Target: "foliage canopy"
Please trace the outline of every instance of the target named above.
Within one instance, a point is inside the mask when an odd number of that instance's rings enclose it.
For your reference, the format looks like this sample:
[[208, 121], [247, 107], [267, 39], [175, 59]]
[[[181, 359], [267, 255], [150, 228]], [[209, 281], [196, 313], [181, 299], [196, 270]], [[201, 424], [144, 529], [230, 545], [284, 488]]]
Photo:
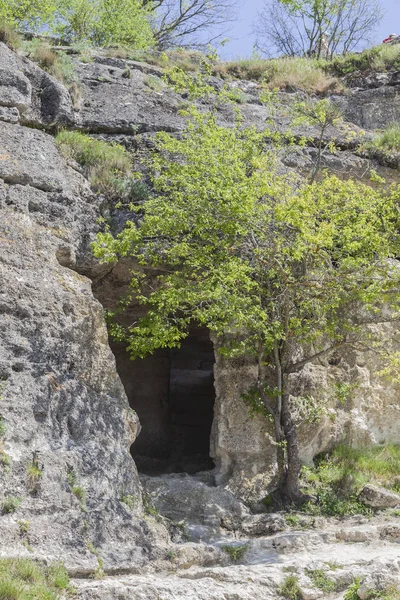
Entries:
[[[126, 340], [132, 357], [142, 357], [158, 349], [178, 346], [194, 323], [206, 326], [219, 339], [220, 351], [230, 357], [252, 355], [259, 365], [258, 381], [254, 382], [261, 404], [274, 420], [279, 463], [292, 499], [298, 494], [297, 484], [300, 467], [288, 376], [310, 361], [345, 345], [359, 348], [371, 343], [364, 325], [382, 320], [385, 310], [392, 310], [390, 318], [398, 317], [400, 271], [395, 260], [400, 251], [399, 212], [400, 189], [396, 186], [385, 192], [350, 180], [342, 181], [332, 175], [310, 183], [278, 171], [276, 151], [267, 145], [266, 134], [240, 125], [227, 129], [218, 125], [214, 115], [194, 112], [181, 140], [162, 132], [157, 139], [158, 153], [151, 159], [155, 195], [135, 208], [135, 217], [116, 238], [108, 231], [98, 235], [94, 253], [103, 260], [114, 261], [120, 256], [131, 256], [142, 268], [132, 274], [131, 294], [148, 312], [126, 331], [119, 325], [113, 324], [113, 335]], [[272, 369], [274, 382], [265, 380], [265, 368]]]

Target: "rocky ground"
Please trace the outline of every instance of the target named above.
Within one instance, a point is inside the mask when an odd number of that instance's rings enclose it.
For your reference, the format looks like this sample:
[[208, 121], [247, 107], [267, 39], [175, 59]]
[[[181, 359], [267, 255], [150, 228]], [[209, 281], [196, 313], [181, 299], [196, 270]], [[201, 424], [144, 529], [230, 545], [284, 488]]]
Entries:
[[[280, 587], [289, 575], [296, 575], [303, 600], [313, 600], [319, 598], [339, 600], [356, 578], [360, 578], [359, 598], [366, 599], [368, 593], [400, 584], [400, 518], [389, 515], [382, 515], [368, 519], [361, 517], [347, 518], [342, 521], [317, 519], [310, 529], [304, 522], [304, 530], [289, 529], [267, 537], [248, 538], [224, 536], [214, 544], [218, 547], [243, 545], [246, 554], [236, 563], [226, 564], [226, 557], [219, 557], [213, 565], [198, 567], [200, 557], [191, 544], [184, 544], [170, 550], [170, 567], [156, 572], [108, 576], [96, 581], [85, 579], [73, 579], [81, 599], [88, 600], [113, 600], [117, 598], [121, 600], [235, 600], [276, 599]], [[333, 591], [322, 590], [316, 585], [312, 573], [321, 569], [332, 584]]]

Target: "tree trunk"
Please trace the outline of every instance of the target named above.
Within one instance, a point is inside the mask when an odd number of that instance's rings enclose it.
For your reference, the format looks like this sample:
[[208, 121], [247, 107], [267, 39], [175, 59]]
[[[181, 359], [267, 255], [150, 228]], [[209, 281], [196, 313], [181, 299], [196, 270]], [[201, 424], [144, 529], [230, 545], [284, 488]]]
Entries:
[[286, 501], [293, 503], [300, 503], [304, 497], [300, 489], [299, 479], [301, 468], [301, 463], [299, 453], [299, 446], [296, 426], [292, 418], [289, 401], [289, 394], [285, 392], [282, 397], [282, 409], [281, 420], [284, 437], [286, 444], [287, 461], [286, 470], [284, 478], [281, 482], [281, 494]]

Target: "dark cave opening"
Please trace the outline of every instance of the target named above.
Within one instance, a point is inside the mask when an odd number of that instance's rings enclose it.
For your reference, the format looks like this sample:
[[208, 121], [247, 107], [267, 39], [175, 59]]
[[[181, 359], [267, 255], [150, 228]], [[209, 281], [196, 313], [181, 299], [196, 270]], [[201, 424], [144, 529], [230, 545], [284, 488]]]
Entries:
[[144, 359], [131, 361], [123, 346], [119, 344], [111, 344], [116, 359], [117, 369], [125, 388], [131, 406], [138, 414], [142, 428], [141, 432], [131, 448], [131, 453], [140, 472], [147, 474], [175, 473], [180, 472], [193, 473], [214, 468], [214, 464], [210, 456], [210, 438], [215, 398], [213, 367], [214, 363], [214, 355], [213, 346], [207, 330], [197, 329], [191, 332], [179, 349], [162, 350]]

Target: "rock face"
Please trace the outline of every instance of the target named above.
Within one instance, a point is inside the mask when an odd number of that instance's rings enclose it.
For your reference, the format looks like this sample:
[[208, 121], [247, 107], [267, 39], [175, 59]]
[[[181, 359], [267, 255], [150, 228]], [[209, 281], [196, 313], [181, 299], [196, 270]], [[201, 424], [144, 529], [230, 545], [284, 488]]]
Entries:
[[[93, 572], [101, 555], [107, 572], [139, 571], [152, 559], [164, 560], [162, 568], [189, 568], [198, 563], [204, 568], [174, 582], [161, 578], [144, 585], [141, 579], [78, 584], [81, 598], [152, 598], [159, 589], [161, 598], [222, 598], [235, 598], [274, 597], [282, 572], [263, 573], [254, 566], [302, 548], [302, 536], [279, 533], [285, 526], [282, 516], [254, 515], [250, 512], [270, 490], [275, 472], [275, 449], [263, 419], [251, 416], [241, 397], [256, 376], [251, 361], [226, 361], [216, 353], [213, 376], [209, 358], [209, 338], [201, 352], [188, 356], [165, 354], [161, 365], [167, 382], [158, 395], [154, 437], [161, 432], [169, 445], [191, 445], [187, 429], [203, 418], [207, 426], [196, 430], [196, 451], [210, 447], [210, 456], [193, 458], [210, 471], [195, 479], [183, 474], [143, 478], [145, 488], [159, 510], [173, 521], [191, 518], [189, 533], [195, 542], [213, 540], [213, 544], [172, 544], [164, 519], [155, 519], [152, 508], [142, 504], [142, 487], [129, 449], [141, 429], [134, 408], [138, 388], [147, 390], [142, 407], [149, 409], [154, 371], [143, 363], [132, 366], [121, 349], [110, 349], [103, 311], [126, 287], [132, 265], [116, 265], [111, 269], [98, 264], [89, 251], [99, 217], [106, 211], [104, 198], [95, 195], [83, 175], [59, 155], [51, 133], [56, 125], [82, 129], [137, 150], [152, 143], [150, 134], [159, 130], [179, 132], [186, 122], [179, 111], [185, 104], [185, 98], [165, 88], [159, 68], [119, 59], [96, 58], [92, 64], [75, 61], [82, 94], [81, 108], [74, 108], [68, 90], [46, 72], [0, 43], [0, 504], [0, 554], [26, 555], [31, 548], [36, 556], [48, 559], [61, 557], [76, 575]], [[303, 396], [312, 391], [327, 401], [327, 415], [316, 424], [300, 426], [302, 457], [306, 463], [342, 439], [354, 444], [381, 444], [400, 441], [399, 389], [378, 378], [374, 355], [345, 355], [307, 366], [293, 381], [293, 395]], [[394, 119], [399, 108], [396, 77], [338, 99], [354, 126], [374, 128]], [[342, 166], [363, 176], [370, 164], [353, 154], [343, 131], [330, 131], [347, 149], [330, 158], [330, 168]], [[250, 543], [246, 566], [229, 571], [207, 570], [210, 565], [227, 565], [228, 557], [221, 548], [227, 538], [229, 545]], [[268, 109], [259, 104], [253, 88], [242, 109], [246, 121], [262, 129], [269, 117]], [[200, 381], [208, 404], [208, 411], [182, 410], [182, 389], [195, 396], [188, 382]], [[285, 157], [287, 168], [301, 169], [312, 149]], [[229, 125], [236, 115], [232, 107], [219, 107], [219, 120]], [[171, 469], [186, 470], [187, 455], [179, 455]], [[311, 549], [326, 541], [317, 535], [306, 540]], [[348, 395], [338, 395], [337, 382], [347, 383]], [[151, 416], [148, 410], [143, 420], [144, 436]], [[288, 125], [283, 117], [277, 125], [283, 130]], [[311, 581], [304, 579], [304, 589], [308, 589]]]
[[[2, 553], [27, 553], [26, 546], [33, 546], [38, 556], [54, 557], [63, 556], [67, 564], [83, 570], [93, 568], [98, 559], [87, 549], [104, 546], [104, 557], [109, 566], [144, 562], [148, 550], [148, 526], [143, 527], [141, 497], [137, 471], [128, 451], [138, 432], [138, 416], [129, 408], [124, 390], [115, 369], [115, 360], [109, 347], [102, 307], [92, 296], [90, 280], [78, 271], [88, 271], [93, 263], [87, 243], [95, 226], [99, 201], [92, 193], [86, 180], [62, 160], [51, 136], [38, 130], [0, 121], [0, 332], [1, 428], [0, 455], [2, 515], [0, 521]], [[0, 99], [5, 104], [15, 104], [9, 108], [28, 113], [38, 102], [37, 91], [17, 70], [13, 78], [4, 79], [7, 89]], [[29, 521], [29, 532], [19, 535], [21, 521]], [[131, 508], [120, 501], [131, 497]], [[34, 65], [28, 65], [26, 73], [36, 72]], [[6, 506], [15, 503], [14, 512]]]

